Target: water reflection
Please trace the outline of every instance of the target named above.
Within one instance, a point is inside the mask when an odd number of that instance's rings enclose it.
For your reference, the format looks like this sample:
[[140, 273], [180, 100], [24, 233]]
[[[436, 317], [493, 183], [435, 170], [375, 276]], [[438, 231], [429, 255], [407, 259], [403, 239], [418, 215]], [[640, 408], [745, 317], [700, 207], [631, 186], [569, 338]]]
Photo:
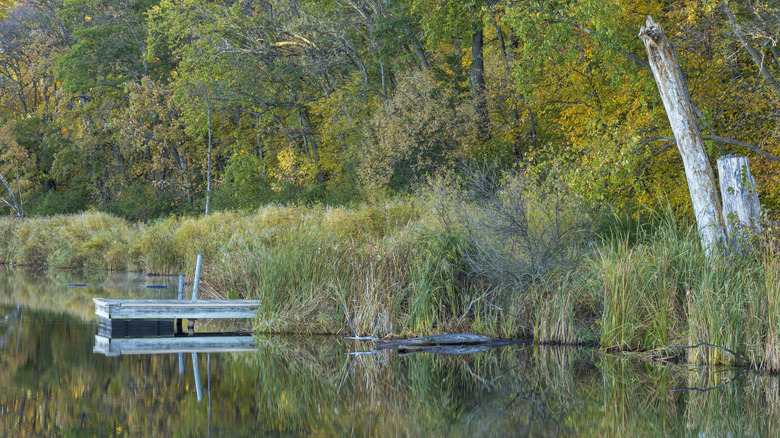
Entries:
[[66, 270], [46, 272], [32, 269], [11, 268], [0, 265], [0, 304], [20, 304], [29, 308], [50, 310], [55, 313], [62, 312], [78, 316], [84, 320], [90, 321], [94, 320], [94, 306], [92, 298], [96, 297], [113, 298], [149, 298], [172, 299], [177, 298], [178, 276], [149, 276], [137, 273], [114, 272], [102, 271], [87, 273]]
[[[400, 357], [395, 351], [380, 351], [370, 355], [349, 355], [354, 351], [371, 351], [373, 345], [329, 337], [258, 337], [251, 351], [208, 354], [178, 347], [161, 354], [125, 354], [110, 357], [95, 351], [96, 319], [83, 317], [85, 312], [56, 311], [51, 297], [32, 299], [34, 291], [23, 292], [20, 298], [7, 290], [9, 278], [0, 279], [0, 348], [0, 436], [253, 436], [257, 435], [374, 436], [769, 436], [777, 435], [780, 398], [777, 378], [734, 369], [699, 368], [649, 363], [619, 356], [603, 356], [592, 350], [515, 345], [468, 355], [434, 355], [426, 353]], [[51, 293], [63, 298], [71, 291], [47, 285], [38, 294]], [[724, 384], [710, 391], [677, 391], [682, 388], [708, 388]], [[203, 402], [198, 403], [197, 382], [201, 384]], [[72, 279], [54, 279], [50, 283], [67, 284]], [[193, 376], [197, 366], [200, 379]]]

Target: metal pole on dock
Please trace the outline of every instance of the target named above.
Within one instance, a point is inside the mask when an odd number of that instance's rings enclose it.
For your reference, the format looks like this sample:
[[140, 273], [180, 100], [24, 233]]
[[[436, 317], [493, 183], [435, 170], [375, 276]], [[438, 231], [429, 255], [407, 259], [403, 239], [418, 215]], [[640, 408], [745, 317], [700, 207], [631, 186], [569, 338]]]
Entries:
[[[184, 273], [179, 275], [178, 294], [178, 300], [183, 300], [184, 284], [185, 277]], [[175, 333], [178, 334], [182, 333], [182, 318], [177, 318], [176, 321]], [[180, 374], [183, 374], [183, 361], [181, 353], [179, 358], [180, 366]]]
[[193, 288], [192, 301], [196, 301], [198, 297], [198, 290], [201, 271], [202, 263], [202, 254], [198, 254], [197, 259], [195, 275]]
[[[192, 302], [197, 301], [198, 295], [198, 290], [201, 271], [202, 265], [202, 254], [198, 254], [197, 258], [195, 275], [193, 287]], [[194, 332], [194, 320], [190, 319], [188, 322], [188, 334], [193, 336]]]
[[185, 275], [180, 273], [179, 277], [178, 292], [178, 300], [183, 300], [183, 296], [184, 286]]

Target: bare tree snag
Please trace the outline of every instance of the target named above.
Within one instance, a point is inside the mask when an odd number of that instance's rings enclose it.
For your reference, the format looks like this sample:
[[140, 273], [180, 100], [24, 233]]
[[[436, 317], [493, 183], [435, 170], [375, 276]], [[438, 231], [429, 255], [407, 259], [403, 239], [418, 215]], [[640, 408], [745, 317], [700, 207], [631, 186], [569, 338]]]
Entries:
[[13, 188], [0, 172], [0, 179], [8, 195], [8, 198], [0, 196], [0, 206], [4, 205], [11, 208], [17, 218], [20, 219], [24, 218], [23, 204], [21, 186], [19, 179], [18, 170], [16, 172], [16, 178], [18, 194], [14, 192]]
[[714, 173], [707, 157], [690, 98], [672, 46], [660, 25], [655, 23], [649, 15], [645, 26], [640, 29], [639, 37], [643, 40], [648, 54], [648, 58], [673, 132], [683, 161], [702, 246], [708, 256], [713, 255], [720, 244], [725, 242], [725, 235], [720, 210], [720, 201], [715, 183]]
[[760, 206], [755, 181], [750, 172], [748, 157], [724, 156], [717, 160], [721, 194], [723, 201], [723, 213], [729, 238], [729, 244], [732, 249], [736, 250], [742, 240], [748, 237], [748, 233], [760, 230]]
[[471, 61], [469, 81], [470, 89], [472, 97], [472, 103], [475, 113], [477, 129], [481, 142], [485, 142], [489, 141], [491, 137], [487, 98], [487, 91], [484, 73], [484, 35], [483, 26], [481, 22], [482, 18], [478, 15], [472, 24], [471, 55]]

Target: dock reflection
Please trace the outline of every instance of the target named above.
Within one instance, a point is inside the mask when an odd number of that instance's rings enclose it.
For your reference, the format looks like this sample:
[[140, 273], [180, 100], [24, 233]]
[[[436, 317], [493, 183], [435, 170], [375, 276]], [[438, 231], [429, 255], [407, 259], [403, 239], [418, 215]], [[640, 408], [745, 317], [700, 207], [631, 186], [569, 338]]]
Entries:
[[113, 338], [100, 335], [96, 335], [93, 353], [102, 354], [108, 357], [116, 357], [127, 355], [178, 354], [179, 374], [185, 373], [184, 354], [191, 354], [196, 393], [198, 402], [202, 402], [203, 394], [197, 355], [202, 354], [207, 354], [207, 373], [208, 385], [210, 394], [210, 354], [215, 353], [246, 352], [256, 351], [257, 348], [254, 337], [248, 334], [232, 333], [205, 333], [187, 336], [151, 338], [147, 337], [135, 338]]

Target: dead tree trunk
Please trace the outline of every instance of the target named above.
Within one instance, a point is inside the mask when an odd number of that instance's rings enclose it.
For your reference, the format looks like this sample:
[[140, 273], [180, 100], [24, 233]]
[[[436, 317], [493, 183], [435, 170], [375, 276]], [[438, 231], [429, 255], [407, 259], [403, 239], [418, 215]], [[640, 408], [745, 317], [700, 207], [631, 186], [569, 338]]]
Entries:
[[723, 200], [723, 214], [729, 239], [729, 246], [734, 250], [738, 250], [740, 244], [754, 232], [760, 232], [760, 206], [755, 181], [750, 172], [748, 157], [724, 156], [717, 160], [718, 171], [721, 195]]
[[23, 204], [21, 186], [19, 179], [18, 170], [16, 172], [16, 177], [18, 196], [16, 192], [0, 172], [0, 179], [8, 195], [8, 198], [0, 196], [0, 200], [2, 203], [0, 206], [4, 205], [11, 208], [17, 218], [20, 219], [24, 218]]
[[491, 139], [489, 116], [488, 112], [487, 91], [484, 73], [484, 34], [481, 15], [477, 15], [472, 25], [471, 54], [471, 61], [469, 83], [476, 120], [477, 129], [479, 137], [479, 141], [486, 142]]
[[720, 203], [713, 171], [707, 157], [688, 92], [672, 46], [660, 25], [653, 22], [649, 16], [644, 27], [640, 29], [639, 37], [644, 41], [650, 64], [673, 132], [683, 161], [697, 225], [702, 245], [707, 255], [711, 256], [716, 252], [719, 245], [725, 242], [725, 236], [720, 209]]

